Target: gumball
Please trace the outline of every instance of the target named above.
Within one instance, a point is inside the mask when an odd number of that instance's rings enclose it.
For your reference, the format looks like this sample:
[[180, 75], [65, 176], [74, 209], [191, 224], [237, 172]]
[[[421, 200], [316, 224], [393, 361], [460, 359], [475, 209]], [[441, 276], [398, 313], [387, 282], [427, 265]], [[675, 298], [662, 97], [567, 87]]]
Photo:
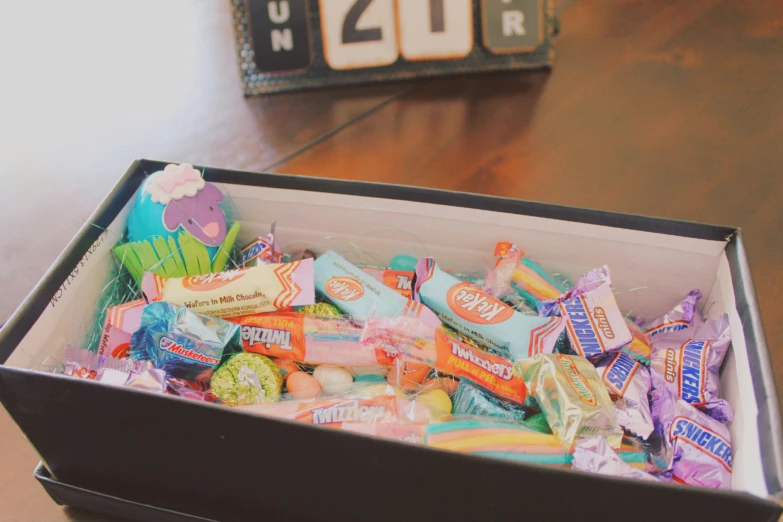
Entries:
[[350, 372], [345, 367], [330, 365], [320, 365], [314, 371], [313, 376], [319, 383], [324, 393], [328, 395], [336, 395], [344, 393], [351, 389], [353, 382], [353, 378]]
[[396, 256], [391, 260], [390, 265], [390, 269], [395, 270], [410, 271], [414, 271], [418, 261], [415, 257], [405, 254], [401, 254]]
[[301, 371], [290, 373], [286, 382], [287, 391], [296, 399], [312, 399], [318, 397], [321, 392], [321, 385], [313, 376]]

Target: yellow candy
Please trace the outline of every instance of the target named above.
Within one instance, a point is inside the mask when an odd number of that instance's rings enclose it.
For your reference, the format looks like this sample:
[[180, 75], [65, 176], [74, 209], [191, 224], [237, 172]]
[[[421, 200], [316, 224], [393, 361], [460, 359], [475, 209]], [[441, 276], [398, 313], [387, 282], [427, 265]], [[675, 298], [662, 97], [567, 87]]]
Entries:
[[421, 394], [416, 398], [419, 402], [429, 407], [432, 411], [434, 415], [450, 414], [452, 410], [452, 402], [447, 393], [441, 389], [436, 389]]

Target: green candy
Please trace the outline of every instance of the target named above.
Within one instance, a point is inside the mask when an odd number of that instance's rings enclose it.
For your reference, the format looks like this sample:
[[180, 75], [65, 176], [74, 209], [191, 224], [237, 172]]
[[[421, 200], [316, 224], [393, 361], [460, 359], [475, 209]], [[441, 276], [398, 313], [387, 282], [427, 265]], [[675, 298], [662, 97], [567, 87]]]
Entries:
[[297, 312], [312, 316], [323, 317], [340, 317], [344, 314], [336, 307], [329, 303], [322, 302], [309, 305], [305, 305], [297, 308]]
[[387, 382], [387, 378], [383, 375], [369, 374], [361, 375], [356, 377], [354, 382], [358, 383], [362, 382], [373, 383]]
[[271, 359], [259, 354], [243, 352], [232, 356], [214, 372], [211, 381], [211, 392], [223, 402], [231, 406], [273, 403], [279, 401], [283, 379], [279, 369]]

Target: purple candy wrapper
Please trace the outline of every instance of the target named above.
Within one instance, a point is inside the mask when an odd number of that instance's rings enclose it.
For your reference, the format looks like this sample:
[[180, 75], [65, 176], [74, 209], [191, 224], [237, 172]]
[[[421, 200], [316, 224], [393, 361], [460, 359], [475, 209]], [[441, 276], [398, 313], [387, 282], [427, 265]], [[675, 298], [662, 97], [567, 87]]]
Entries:
[[165, 371], [154, 368], [148, 361], [135, 361], [128, 358], [117, 358], [109, 356], [104, 356], [85, 350], [68, 346], [65, 351], [65, 373], [70, 376], [92, 380], [110, 385], [132, 387], [162, 393], [166, 391]]
[[731, 489], [732, 453], [730, 434], [728, 428], [675, 396], [666, 387], [653, 390], [653, 415], [655, 422], [656, 439], [660, 439], [662, 458], [666, 468], [666, 475], [686, 484], [719, 489]]
[[609, 353], [616, 352], [632, 341], [632, 335], [614, 297], [611, 287], [611, 277], [607, 265], [589, 272], [581, 277], [573, 288], [557, 300], [540, 301], [538, 305], [539, 314], [543, 316], [561, 315], [567, 319], [567, 331], [570, 343], [574, 353], [594, 361]]
[[240, 264], [242, 268], [264, 264], [281, 263], [284, 255], [278, 243], [276, 233], [276, 222], [272, 222], [270, 233], [264, 236], [260, 236], [241, 250], [240, 258], [241, 258]]
[[700, 313], [696, 307], [696, 303], [701, 299], [702, 293], [697, 289], [688, 293], [683, 300], [672, 309], [664, 314], [650, 321], [644, 322], [640, 325], [651, 338], [661, 334], [671, 333], [699, 325], [703, 323]]
[[670, 392], [722, 422], [727, 422], [733, 420], [733, 412], [730, 405], [720, 397], [719, 384], [719, 372], [721, 365], [731, 343], [731, 334], [727, 316], [725, 314], [699, 326], [671, 333], [661, 334], [653, 339], [653, 352], [651, 358], [651, 369], [654, 389], [666, 387]]
[[597, 370], [607, 388], [610, 395], [614, 400], [618, 423], [626, 430], [645, 440], [648, 439], [654, 428], [649, 399], [649, 394], [651, 387], [651, 377], [649, 369], [622, 352], [602, 358], [596, 365]]
[[573, 454], [572, 468], [591, 473], [609, 476], [658, 482], [656, 477], [623, 461], [609, 445], [603, 437], [595, 436], [594, 437], [584, 438], [578, 441]]

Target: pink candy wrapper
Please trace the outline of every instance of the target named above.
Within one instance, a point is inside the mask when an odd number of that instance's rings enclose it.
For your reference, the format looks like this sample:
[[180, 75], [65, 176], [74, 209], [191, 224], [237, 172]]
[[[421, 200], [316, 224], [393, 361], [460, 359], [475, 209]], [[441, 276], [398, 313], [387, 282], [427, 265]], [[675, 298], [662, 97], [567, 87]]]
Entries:
[[126, 357], [132, 334], [140, 328], [142, 312], [147, 303], [143, 298], [109, 308], [107, 312], [103, 330], [98, 348], [98, 354], [120, 358]]
[[720, 397], [719, 387], [720, 383], [719, 372], [720, 368], [731, 342], [731, 335], [727, 315], [723, 315], [700, 326], [657, 336], [653, 340], [653, 353], [651, 359], [651, 369], [654, 388], [665, 388], [693, 406], [703, 410], [716, 419], [723, 422], [732, 421], [733, 413], [729, 404]]

